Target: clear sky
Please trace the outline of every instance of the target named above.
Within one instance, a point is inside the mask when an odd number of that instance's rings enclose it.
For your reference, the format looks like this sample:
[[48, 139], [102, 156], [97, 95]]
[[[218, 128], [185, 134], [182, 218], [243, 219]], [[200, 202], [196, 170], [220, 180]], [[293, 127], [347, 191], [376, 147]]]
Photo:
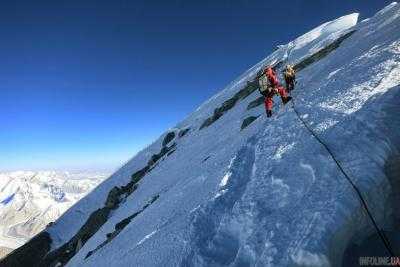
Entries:
[[324, 22], [352, 12], [361, 12], [361, 20], [372, 15], [392, 1], [377, 0], [331, 1], [326, 0], [258, 1], [239, 0], [235, 1], [118, 1], [16, 1], [2, 1], [0, 12], [0, 170], [33, 169], [53, 169], [114, 168], [127, 160], [157, 137], [168, 128], [173, 126], [204, 101], [220, 90], [249, 67], [262, 59], [279, 44], [283, 44]]

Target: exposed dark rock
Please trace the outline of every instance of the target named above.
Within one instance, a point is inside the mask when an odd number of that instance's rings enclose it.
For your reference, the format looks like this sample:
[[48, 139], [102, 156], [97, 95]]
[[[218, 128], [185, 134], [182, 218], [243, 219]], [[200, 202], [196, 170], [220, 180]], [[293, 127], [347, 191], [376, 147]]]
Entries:
[[38, 266], [37, 263], [41, 261], [41, 259], [49, 252], [52, 241], [49, 234], [44, 231], [37, 235], [24, 245], [10, 253], [8, 256], [0, 261], [0, 266], [20, 267], [31, 266]]
[[101, 226], [107, 221], [109, 213], [110, 213], [111, 209], [106, 207], [103, 207], [93, 212], [85, 223], [78, 232], [73, 239], [74, 241], [78, 241], [78, 239], [82, 239], [82, 242], [85, 243], [92, 235], [96, 233]]
[[119, 197], [121, 193], [121, 189], [119, 187], [115, 186], [114, 188], [110, 190], [106, 201], [105, 203], [105, 207], [112, 209], [116, 208], [120, 201]]
[[175, 132], [169, 132], [164, 138], [162, 144], [163, 148], [165, 146], [172, 141], [175, 137]]
[[356, 31], [354, 30], [345, 34], [334, 41], [334, 42], [327, 46], [310, 56], [300, 62], [293, 67], [296, 72], [298, 72], [315, 62], [320, 60], [339, 47], [342, 42], [349, 37]]
[[180, 130], [178, 134], [179, 139], [180, 138], [186, 135], [190, 130], [190, 128], [187, 128]]
[[89, 252], [88, 253], [85, 258], [88, 258], [101, 248], [105, 246], [105, 245], [113, 240], [131, 221], [134, 218], [141, 213], [152, 204], [159, 198], [159, 195], [155, 195], [149, 202], [144, 205], [142, 209], [137, 212], [134, 213], [128, 217], [124, 219], [115, 225], [115, 231], [111, 233], [106, 234], [106, 236], [107, 240], [106, 240], [93, 250]]
[[243, 130], [245, 128], [258, 118], [260, 116], [252, 116], [245, 118], [243, 121], [243, 122], [241, 126], [241, 130]]
[[[148, 162], [146, 167], [144, 168], [145, 172], [144, 172], [143, 176], [147, 173], [154, 169], [160, 161], [160, 159], [163, 159], [164, 161], [165, 157], [164, 158], [165, 154], [167, 157], [176, 151], [176, 143], [174, 143], [170, 146], [168, 146], [162, 147], [161, 151], [157, 154], [153, 154], [151, 158]], [[141, 179], [140, 177], [139, 181]]]
[[246, 86], [235, 95], [238, 99], [242, 100], [249, 96], [251, 94], [259, 88], [258, 80], [255, 80], [251, 81], [247, 81]]
[[257, 107], [263, 104], [264, 102], [264, 96], [261, 96], [251, 102], [249, 104], [247, 108], [247, 110], [249, 110], [253, 108]]
[[[127, 217], [129, 218], [126, 218], [121, 221], [115, 225], [115, 230], [119, 230], [119, 231], [126, 227], [130, 222], [132, 218], [131, 217]], [[135, 217], [140, 213], [135, 213], [135, 216], [133, 217]]]
[[165, 155], [171, 150], [175, 148], [176, 147], [176, 143], [173, 143], [172, 145], [168, 147], [166, 146], [162, 147], [161, 151], [157, 154], [153, 154], [151, 158], [148, 162], [148, 163], [147, 167], [151, 167], [153, 165], [160, 159]]
[[202, 124], [199, 129], [200, 130], [204, 128], [204, 127], [208, 127], [209, 126], [215, 121], [216, 121], [216, 119], [212, 117], [210, 117], [206, 119]]
[[92, 255], [95, 250], [91, 251], [87, 252], [89, 253], [85, 256], [85, 260], [86, 259]]
[[160, 158], [159, 154], [153, 154], [147, 164], [147, 166], [150, 166], [156, 163]]
[[130, 181], [129, 183], [124, 186], [121, 187], [121, 195], [123, 194], [127, 194], [125, 195], [127, 196], [134, 192], [137, 188], [137, 183], [136, 185], [135, 181]]
[[215, 109], [213, 115], [205, 120], [200, 127], [200, 130], [204, 128], [209, 126], [221, 117], [224, 113], [233, 108], [238, 101], [243, 99], [245, 98], [255, 91], [258, 87], [258, 82], [259, 81], [256, 80], [252, 81], [248, 81], [245, 87], [237, 92], [236, 94], [229, 99], [222, 103], [221, 106]]
[[[159, 156], [160, 158], [166, 154], [166, 153], [172, 149], [172, 145], [171, 147], [162, 147], [161, 152], [160, 150]], [[175, 145], [174, 143], [173, 147]]]
[[75, 250], [75, 254], [81, 249], [83, 244], [82, 245], [82, 241], [83, 240], [79, 239], [76, 246]]
[[215, 109], [214, 113], [220, 116], [218, 116], [218, 118], [223, 115], [223, 113], [224, 113], [234, 107], [234, 106], [238, 100], [238, 98], [234, 97], [232, 98], [231, 98], [222, 103], [223, 104], [219, 107]]
[[149, 169], [149, 168], [148, 164], [147, 166], [138, 171], [133, 174], [132, 173], [131, 180], [134, 184], [135, 184], [141, 180], [146, 174]]
[[69, 241], [59, 248], [53, 251], [45, 256], [42, 261], [37, 261], [41, 264], [31, 266], [54, 266], [58, 261], [61, 265], [65, 265], [79, 250], [87, 241], [92, 236], [93, 236], [107, 220], [111, 209], [106, 207], [104, 207], [97, 210], [91, 214], [86, 222], [79, 230]]

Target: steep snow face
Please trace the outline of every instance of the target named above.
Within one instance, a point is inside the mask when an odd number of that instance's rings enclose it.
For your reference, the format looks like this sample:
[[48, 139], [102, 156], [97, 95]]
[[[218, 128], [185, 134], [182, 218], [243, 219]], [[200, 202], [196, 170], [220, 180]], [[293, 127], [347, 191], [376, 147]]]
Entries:
[[308, 54], [316, 52], [340, 36], [343, 30], [349, 28], [350, 25], [353, 26], [357, 23], [359, 13], [354, 13], [349, 15], [345, 16], [333, 21], [325, 23], [300, 37], [286, 45], [282, 47], [283, 51], [288, 52], [288, 54], [285, 54], [285, 59], [294, 60], [298, 61], [302, 58]]
[[[280, 48], [250, 69], [180, 123], [138, 154], [118, 171], [70, 209], [54, 224], [46, 229], [52, 240], [52, 251], [56, 252], [71, 239], [75, 241], [52, 263], [63, 262], [63, 255], [72, 255], [67, 266], [275, 266], [338, 266], [349, 244], [375, 232], [356, 194], [326, 150], [307, 130], [294, 112], [293, 103], [282, 106], [279, 99], [275, 99], [274, 117], [266, 118], [263, 106], [247, 107], [259, 96], [257, 91], [238, 101], [209, 126], [199, 130], [204, 121], [251, 80], [263, 65], [290, 62], [295, 64], [330, 44], [339, 37], [356, 30], [332, 52], [298, 72], [298, 83], [293, 95], [296, 109], [307, 124], [329, 147], [365, 197], [371, 212], [380, 227], [390, 230], [395, 206], [390, 205], [391, 182], [385, 172], [385, 166], [388, 160], [399, 155], [400, 141], [399, 120], [400, 82], [400, 6], [394, 3], [367, 20], [355, 25], [358, 15], [352, 14], [324, 24]], [[74, 240], [77, 233], [95, 211], [107, 211], [107, 220], [87, 236]], [[114, 187], [125, 188], [132, 180], [131, 175], [140, 170], [145, 174], [132, 193], [123, 195], [114, 206]], [[163, 154], [163, 141], [169, 132], [174, 132], [167, 141], [174, 149]], [[242, 121], [250, 116], [259, 117], [241, 131]]]
[[107, 173], [91, 172], [71, 172], [41, 171], [37, 172], [27, 171], [16, 171], [14, 172], [0, 173], [0, 247], [12, 250], [22, 245], [28, 240], [45, 228], [46, 225], [55, 220], [70, 207], [89, 192], [97, 185], [106, 178]]

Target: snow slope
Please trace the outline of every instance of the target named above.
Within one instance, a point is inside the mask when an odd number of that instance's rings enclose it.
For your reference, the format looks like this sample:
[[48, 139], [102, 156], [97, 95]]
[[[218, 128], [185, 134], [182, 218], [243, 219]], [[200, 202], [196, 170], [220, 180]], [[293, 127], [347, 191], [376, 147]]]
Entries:
[[15, 249], [23, 244], [35, 235], [44, 229], [46, 225], [56, 220], [70, 207], [106, 178], [106, 173], [85, 172], [38, 171], [38, 172], [28, 171], [0, 172], [0, 247], [4, 249], [6, 248], [10, 250]]
[[[375, 233], [372, 225], [354, 191], [326, 150], [307, 130], [294, 112], [293, 103], [283, 107], [277, 97], [273, 118], [265, 118], [263, 106], [247, 107], [259, 97], [257, 91], [237, 101], [211, 124], [198, 130], [205, 120], [228, 105], [226, 101], [232, 98], [253, 79], [262, 66], [282, 61], [296, 64], [323, 49], [345, 34], [347, 38], [328, 54], [305, 67], [298, 74], [298, 83], [294, 93], [295, 107], [309, 127], [326, 143], [363, 194], [370, 210], [380, 227], [388, 231], [393, 229], [396, 208], [392, 202], [393, 182], [385, 171], [388, 162], [398, 158], [400, 145], [400, 105], [400, 6], [394, 2], [368, 20], [356, 24], [358, 15], [352, 14], [324, 24], [283, 46], [254, 66], [140, 153], [69, 210], [53, 225], [45, 230], [51, 238], [51, 250], [55, 260], [49, 265], [89, 266], [336, 266], [341, 264], [345, 252], [354, 240], [360, 241]], [[110, 201], [113, 187], [125, 188], [131, 180], [131, 175], [140, 170], [146, 170], [134, 193], [124, 195], [116, 206]], [[105, 221], [92, 231], [91, 237], [76, 235], [96, 211], [108, 211]], [[151, 157], [163, 150], [163, 142], [170, 132], [176, 133], [166, 146], [169, 152], [149, 163]], [[241, 131], [242, 121], [250, 116], [260, 116], [252, 123]], [[182, 130], [191, 128], [184, 136], [178, 137]]]

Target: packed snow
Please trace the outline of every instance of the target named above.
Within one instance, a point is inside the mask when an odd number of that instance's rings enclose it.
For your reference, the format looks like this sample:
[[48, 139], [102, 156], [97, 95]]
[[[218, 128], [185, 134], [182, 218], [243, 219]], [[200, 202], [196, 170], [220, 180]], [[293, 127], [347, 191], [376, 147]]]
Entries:
[[[293, 102], [283, 107], [276, 97], [273, 118], [266, 118], [263, 105], [247, 110], [248, 104], [260, 96], [257, 91], [239, 102], [211, 125], [199, 130], [201, 124], [225, 101], [246, 85], [263, 66], [283, 61], [295, 64], [313, 54], [349, 32], [356, 31], [327, 56], [313, 63], [298, 73], [298, 83], [293, 93], [296, 109], [309, 126], [329, 147], [362, 192], [377, 223], [385, 229], [392, 227], [389, 215], [395, 212], [394, 207], [388, 204], [392, 188], [385, 171], [387, 161], [399, 155], [400, 143], [400, 33], [400, 5], [393, 3], [372, 17], [357, 24], [358, 14], [351, 14], [323, 24], [280, 48], [247, 71], [218, 94], [202, 105], [174, 128], [168, 131], [60, 217], [55, 224], [46, 229], [52, 239], [51, 250], [55, 250], [70, 240], [94, 211], [103, 207], [109, 192], [114, 186], [123, 186], [130, 182], [131, 175], [145, 166], [152, 155], [158, 153], [168, 132], [191, 128], [184, 137], [175, 137], [176, 151], [162, 160], [141, 180], [137, 189], [112, 211], [106, 222], [77, 252], [66, 265], [71, 266], [305, 266], [336, 266], [341, 264], [344, 252], [354, 238], [361, 238], [375, 232], [354, 191], [326, 150], [307, 130], [294, 112]], [[88, 256], [114, 232], [118, 223], [137, 211], [142, 211], [108, 243]], [[241, 131], [241, 123], [247, 116], [259, 116], [254, 122]], [[143, 210], [149, 199], [159, 195], [156, 201]]]

